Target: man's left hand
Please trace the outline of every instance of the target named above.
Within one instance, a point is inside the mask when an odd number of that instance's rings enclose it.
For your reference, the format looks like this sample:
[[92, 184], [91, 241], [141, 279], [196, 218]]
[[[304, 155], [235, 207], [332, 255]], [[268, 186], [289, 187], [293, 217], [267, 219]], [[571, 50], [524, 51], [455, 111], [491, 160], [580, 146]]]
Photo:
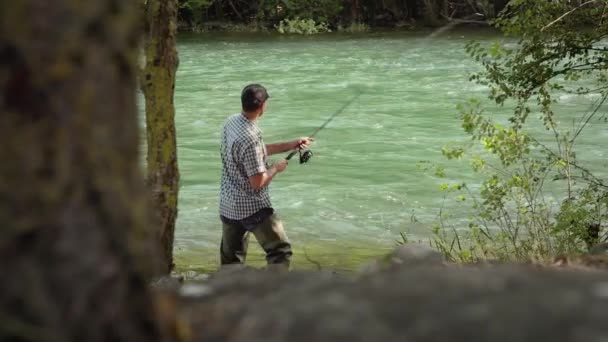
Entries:
[[301, 137], [299, 138], [294, 140], [293, 142], [292, 149], [303, 149], [309, 146], [314, 140], [313, 138], [305, 137]]

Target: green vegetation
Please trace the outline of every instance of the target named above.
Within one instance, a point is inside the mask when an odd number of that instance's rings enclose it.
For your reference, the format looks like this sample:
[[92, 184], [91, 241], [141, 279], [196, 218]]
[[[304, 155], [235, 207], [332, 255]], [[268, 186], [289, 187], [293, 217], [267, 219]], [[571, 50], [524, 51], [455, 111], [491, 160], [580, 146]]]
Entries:
[[[502, 0], [387, 0], [250, 0], [179, 0], [179, 19], [181, 28], [199, 31], [219, 29], [232, 31], [234, 26], [240, 30], [250, 27], [259, 32], [261, 26], [269, 29], [282, 28], [285, 33], [314, 33], [341, 28], [346, 32], [358, 32], [367, 31], [367, 27], [384, 27], [397, 28], [419, 23], [431, 26], [441, 25], [456, 18], [469, 18], [477, 13], [476, 19], [490, 19], [505, 6], [506, 1]], [[291, 30], [288, 22], [297, 27]], [[320, 25], [324, 29], [317, 29]]]
[[370, 29], [369, 25], [366, 24], [361, 22], [353, 22], [346, 27], [338, 26], [338, 31], [342, 32], [355, 33], [360, 33], [369, 31]]
[[283, 34], [313, 34], [325, 32], [331, 32], [326, 23], [317, 23], [312, 19], [302, 19], [296, 18], [294, 19], [285, 19], [281, 21], [277, 27], [277, 31]]
[[[339, 242], [319, 241], [314, 243], [294, 245], [294, 255], [292, 261], [292, 270], [329, 270], [344, 273], [350, 273], [358, 271], [372, 260], [378, 259], [390, 253], [393, 248], [366, 242]], [[176, 266], [175, 273], [189, 277], [198, 276], [215, 272], [219, 268], [216, 250], [209, 254], [184, 250], [175, 254]], [[265, 253], [255, 241], [251, 241], [248, 252], [246, 265], [254, 267], [264, 267], [266, 262], [264, 257]]]
[[[608, 24], [605, 17], [607, 1], [569, 2], [550, 2], [530, 0], [511, 1], [507, 12], [494, 22], [506, 35], [518, 39], [516, 46], [500, 44], [485, 47], [473, 41], [466, 49], [483, 67], [483, 71], [472, 76], [471, 80], [489, 87], [489, 98], [497, 107], [489, 106], [476, 99], [459, 106], [463, 129], [474, 143], [461, 148], [444, 148], [443, 153], [449, 159], [466, 159], [483, 180], [480, 189], [473, 189], [463, 183], [442, 185], [446, 198], [472, 204], [475, 214], [469, 221], [466, 229], [462, 229], [462, 222], [455, 222], [443, 211], [434, 232], [433, 245], [455, 261], [474, 261], [485, 259], [512, 261], [542, 260], [562, 254], [579, 254], [606, 238], [600, 232], [608, 217], [608, 181], [595, 170], [591, 170], [578, 158], [577, 141], [585, 137], [591, 126], [606, 122], [605, 103], [608, 96], [608, 49], [601, 42], [608, 34]], [[558, 106], [561, 95], [578, 96], [589, 101], [589, 111], [582, 113], [572, 113]], [[504, 106], [514, 109], [506, 122], [497, 122], [488, 111]], [[445, 171], [435, 168], [442, 177]], [[557, 193], [560, 197], [550, 196]]]

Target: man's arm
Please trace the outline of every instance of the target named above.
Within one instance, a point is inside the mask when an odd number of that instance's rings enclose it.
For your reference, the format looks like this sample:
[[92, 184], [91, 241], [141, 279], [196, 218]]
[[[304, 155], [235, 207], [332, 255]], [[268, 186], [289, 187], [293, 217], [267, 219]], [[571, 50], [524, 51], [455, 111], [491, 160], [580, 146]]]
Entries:
[[289, 141], [287, 142], [276, 143], [270, 144], [266, 144], [266, 149], [269, 155], [277, 154], [278, 153], [283, 153], [291, 150], [294, 149], [294, 143], [293, 141]]
[[258, 190], [269, 184], [275, 175], [285, 170], [288, 164], [288, 160], [281, 160], [272, 166], [264, 172], [256, 174], [248, 178], [251, 186], [254, 190]]
[[308, 146], [314, 139], [306, 137], [302, 137], [297, 139], [285, 142], [270, 144], [266, 144], [266, 149], [269, 155], [280, 153], [284, 153], [298, 148], [304, 148]]

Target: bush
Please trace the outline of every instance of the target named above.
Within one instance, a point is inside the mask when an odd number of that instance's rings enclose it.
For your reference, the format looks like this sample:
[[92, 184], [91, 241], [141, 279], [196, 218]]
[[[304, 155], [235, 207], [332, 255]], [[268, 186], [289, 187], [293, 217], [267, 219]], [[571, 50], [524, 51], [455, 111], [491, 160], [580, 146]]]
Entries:
[[285, 19], [280, 22], [278, 26], [276, 26], [277, 31], [283, 34], [314, 34], [326, 32], [332, 32], [329, 28], [327, 23], [317, 23], [312, 19], [302, 19], [296, 18], [294, 19]]
[[[474, 42], [467, 45], [467, 51], [484, 66], [484, 71], [472, 76], [472, 80], [489, 87], [489, 99], [501, 106], [513, 104], [514, 109], [506, 123], [501, 125], [492, 120], [479, 100], [473, 100], [460, 106], [460, 116], [465, 133], [481, 145], [455, 149], [444, 148], [443, 153], [449, 159], [469, 158], [473, 170], [483, 180], [479, 191], [474, 191], [465, 184], [447, 184], [442, 186], [446, 198], [454, 196], [458, 201], [471, 203], [475, 214], [465, 227], [451, 221], [449, 216], [442, 211], [434, 228], [433, 245], [454, 261], [474, 261], [482, 259], [517, 261], [548, 259], [561, 254], [581, 254], [606, 237], [601, 230], [608, 218], [608, 182], [591, 171], [577, 156], [577, 139], [586, 134], [591, 123], [601, 124], [608, 98], [608, 50], [599, 44], [608, 33], [608, 21], [602, 20], [604, 7], [589, 3], [583, 6], [568, 2], [548, 2], [532, 0], [512, 1], [507, 11], [495, 23], [507, 34], [520, 39], [516, 47], [495, 44], [486, 48]], [[589, 111], [582, 113], [561, 112], [556, 106], [560, 94], [583, 95], [589, 100]], [[567, 125], [560, 125], [559, 114], [566, 118]], [[582, 29], [581, 24], [594, 25], [593, 29]], [[541, 120], [530, 120], [536, 115]]]
[[340, 26], [338, 27], [338, 31], [342, 32], [351, 33], [361, 33], [368, 32], [370, 29], [369, 25], [366, 24], [361, 22], [353, 22], [348, 26], [344, 27]]

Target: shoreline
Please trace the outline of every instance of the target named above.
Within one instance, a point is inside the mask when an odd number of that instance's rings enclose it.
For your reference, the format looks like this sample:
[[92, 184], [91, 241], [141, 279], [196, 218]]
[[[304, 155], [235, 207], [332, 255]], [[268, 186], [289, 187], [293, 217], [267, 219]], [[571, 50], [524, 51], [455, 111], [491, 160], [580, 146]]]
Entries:
[[[382, 257], [394, 250], [397, 245], [385, 245], [371, 243], [367, 245], [360, 243], [341, 243], [337, 241], [330, 243], [324, 242], [313, 244], [298, 244], [296, 240], [293, 247], [295, 251], [292, 260], [292, 270], [316, 270], [335, 271], [349, 273], [358, 271], [361, 267]], [[217, 252], [207, 249], [201, 250], [176, 251], [174, 255], [175, 261], [175, 273], [183, 275], [187, 278], [197, 275], [215, 273], [219, 268], [219, 258]], [[266, 264], [263, 251], [253, 238], [249, 244], [246, 265], [258, 268], [264, 267]]]
[[356, 26], [334, 27], [330, 27], [330, 32], [321, 32], [308, 34], [292, 33], [280, 33], [277, 29], [275, 25], [268, 23], [252, 23], [246, 24], [228, 21], [214, 21], [196, 25], [181, 23], [177, 26], [179, 34], [221, 33], [266, 34], [276, 34], [288, 36], [309, 36], [333, 34], [359, 34], [399, 32], [404, 33], [431, 32], [452, 25], [454, 31], [463, 30], [468, 31], [475, 30], [492, 31], [500, 34], [500, 30], [493, 27], [489, 24], [465, 23], [457, 23], [446, 21], [440, 25], [432, 26], [414, 22], [400, 23], [390, 26], [373, 26], [363, 23], [355, 23]]

